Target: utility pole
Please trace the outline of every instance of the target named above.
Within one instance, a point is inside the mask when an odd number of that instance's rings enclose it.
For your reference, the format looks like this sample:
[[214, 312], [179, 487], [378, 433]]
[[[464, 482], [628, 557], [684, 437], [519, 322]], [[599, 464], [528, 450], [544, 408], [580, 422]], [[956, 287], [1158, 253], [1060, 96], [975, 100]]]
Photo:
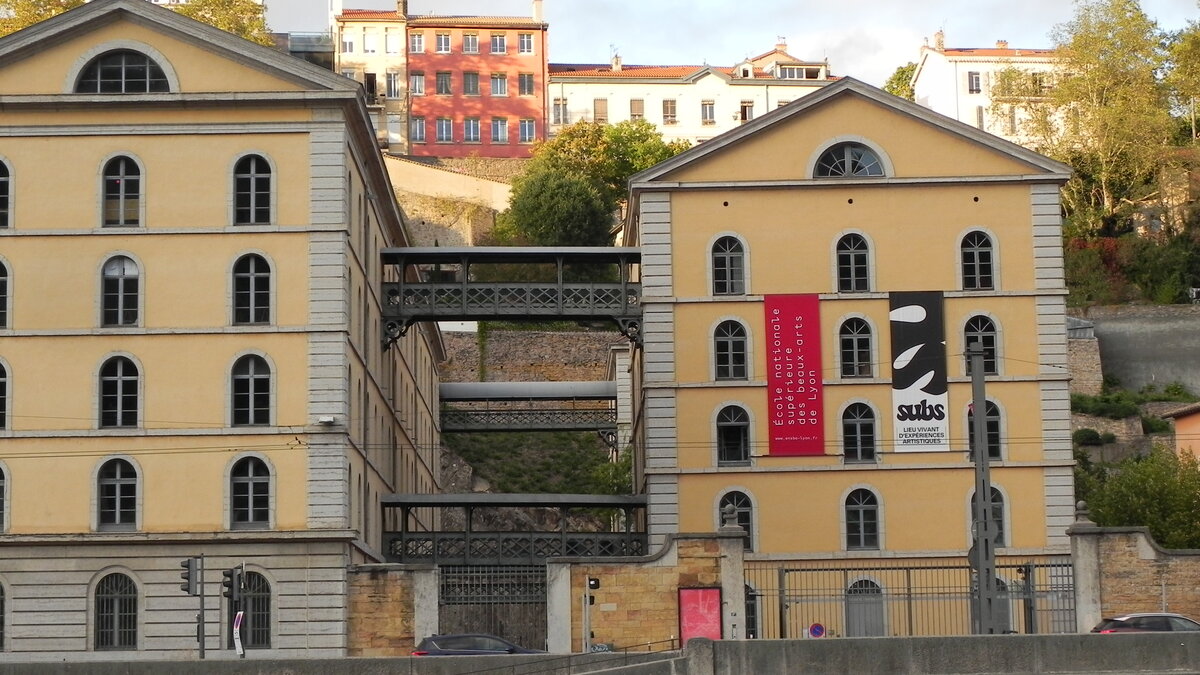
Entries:
[[975, 465], [975, 489], [972, 503], [974, 539], [969, 555], [970, 566], [975, 570], [977, 578], [973, 627], [976, 634], [994, 634], [998, 632], [994, 612], [997, 603], [994, 544], [995, 540], [991, 506], [990, 462], [986, 432], [986, 396], [984, 382], [984, 351], [980, 342], [972, 342], [967, 348], [972, 384], [972, 425], [974, 440], [971, 449]]

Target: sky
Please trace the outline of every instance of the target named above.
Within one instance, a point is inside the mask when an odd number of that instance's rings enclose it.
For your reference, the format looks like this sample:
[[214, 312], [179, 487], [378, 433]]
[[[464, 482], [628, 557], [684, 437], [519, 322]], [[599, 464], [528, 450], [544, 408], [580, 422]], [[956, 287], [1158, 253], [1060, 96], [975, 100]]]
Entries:
[[[1075, 5], [1069, 0], [822, 0], [756, 0], [745, 5], [729, 0], [544, 0], [544, 18], [549, 24], [551, 63], [603, 63], [616, 51], [625, 64], [731, 66], [745, 58], [772, 50], [779, 38], [785, 39], [790, 55], [805, 61], [829, 60], [832, 75], [851, 76], [880, 87], [898, 66], [917, 60], [920, 47], [940, 29], [944, 31], [946, 47], [987, 47], [1006, 39], [1012, 48], [1048, 48], [1054, 44], [1050, 36], [1053, 27], [1071, 19]], [[268, 24], [273, 31], [325, 31], [330, 0], [266, 0]], [[409, 0], [409, 14], [458, 14], [530, 16], [531, 0]], [[1179, 30], [1200, 19], [1197, 0], [1141, 0], [1142, 9], [1165, 30]], [[344, 8], [395, 9], [395, 0], [342, 0]]]

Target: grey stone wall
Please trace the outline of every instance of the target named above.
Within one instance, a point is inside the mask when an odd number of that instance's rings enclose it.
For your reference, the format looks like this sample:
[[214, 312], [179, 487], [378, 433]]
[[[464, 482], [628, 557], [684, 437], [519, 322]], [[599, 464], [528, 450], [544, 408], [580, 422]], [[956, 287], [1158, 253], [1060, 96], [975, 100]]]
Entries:
[[472, 332], [445, 332], [443, 336], [448, 358], [441, 366], [440, 374], [442, 382], [505, 381], [597, 381], [605, 379], [609, 346], [628, 343], [616, 330], [557, 332], [490, 330], [481, 344], [479, 334]]
[[1152, 384], [1161, 388], [1173, 382], [1182, 382], [1191, 392], [1200, 392], [1200, 320], [1200, 305], [1115, 306], [1097, 307], [1071, 311], [1073, 315], [1088, 319], [1094, 323], [1104, 373], [1117, 379], [1122, 387], [1135, 391]]
[[1097, 395], [1101, 393], [1103, 381], [1102, 363], [1100, 353], [1099, 340], [1094, 339], [1068, 339], [1068, 355], [1069, 371], [1071, 376], [1070, 391], [1073, 394]]

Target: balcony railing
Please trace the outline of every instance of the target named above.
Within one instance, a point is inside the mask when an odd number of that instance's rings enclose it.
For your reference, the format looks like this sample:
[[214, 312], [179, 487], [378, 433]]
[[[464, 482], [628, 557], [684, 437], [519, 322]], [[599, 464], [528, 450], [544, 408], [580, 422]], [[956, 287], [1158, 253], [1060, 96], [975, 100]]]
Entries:
[[473, 410], [445, 408], [441, 411], [442, 432], [471, 432], [548, 430], [563, 431], [590, 431], [616, 428], [616, 411], [612, 409], [509, 409]]
[[384, 532], [385, 554], [389, 562], [445, 564], [540, 564], [550, 557], [589, 557], [642, 556], [646, 554], [647, 542], [645, 533], [577, 532]]

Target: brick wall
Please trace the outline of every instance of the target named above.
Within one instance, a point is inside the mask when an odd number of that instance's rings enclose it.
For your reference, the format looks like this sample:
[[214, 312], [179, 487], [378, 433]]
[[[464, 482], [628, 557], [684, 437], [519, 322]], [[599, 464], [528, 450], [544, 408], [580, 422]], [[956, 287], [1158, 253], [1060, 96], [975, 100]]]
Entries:
[[368, 657], [401, 656], [410, 654], [415, 644], [414, 638], [416, 634], [413, 578], [411, 572], [394, 565], [366, 565], [351, 568], [348, 580], [348, 622], [347, 655], [351, 657]]
[[1145, 528], [1102, 528], [1089, 521], [1085, 515], [1067, 531], [1071, 537], [1075, 569], [1076, 601], [1080, 630], [1089, 630], [1102, 618], [1122, 613], [1167, 611], [1181, 613], [1195, 618], [1200, 617], [1200, 550], [1166, 550], [1155, 543]]

